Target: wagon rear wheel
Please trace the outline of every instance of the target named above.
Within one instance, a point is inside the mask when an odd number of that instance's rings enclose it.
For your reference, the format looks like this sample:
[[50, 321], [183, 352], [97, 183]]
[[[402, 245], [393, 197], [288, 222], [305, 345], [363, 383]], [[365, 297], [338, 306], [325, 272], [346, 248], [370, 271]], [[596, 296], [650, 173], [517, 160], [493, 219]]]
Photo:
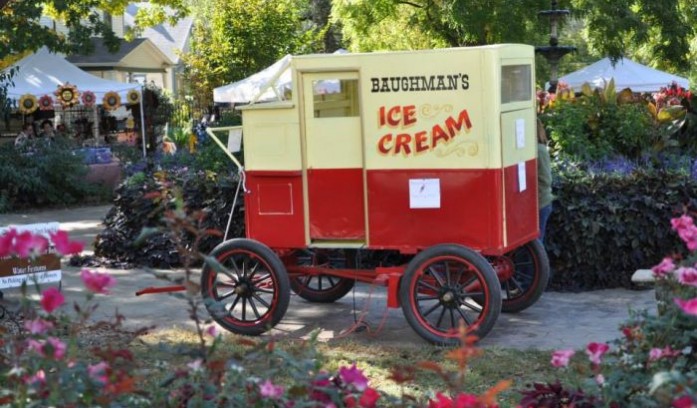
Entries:
[[490, 331], [500, 314], [501, 302], [501, 294], [497, 277], [491, 265], [480, 254], [459, 245], [448, 244], [431, 247], [417, 254], [408, 265], [401, 282], [399, 291], [402, 307], [406, 320], [420, 336], [432, 343], [446, 345], [458, 345], [458, 330], [461, 320], [467, 327], [474, 328], [472, 333], [482, 338]]
[[550, 275], [549, 261], [544, 247], [539, 240], [534, 240], [508, 253], [501, 257], [493, 258], [492, 262], [500, 267], [512, 269], [512, 277], [501, 281], [502, 301], [502, 311], [508, 313], [517, 313], [533, 305], [541, 296], [547, 286]]
[[[291, 278], [290, 283], [291, 289], [302, 298], [310, 302], [321, 303], [331, 303], [343, 297], [351, 291], [355, 284], [355, 280], [346, 278], [322, 274], [316, 275], [311, 275], [307, 274]], [[315, 251], [306, 250], [295, 252], [294, 258], [297, 265], [306, 266], [332, 268], [353, 268], [355, 265], [354, 258], [350, 251], [342, 250], [317, 250]]]
[[235, 333], [249, 335], [258, 335], [274, 327], [284, 315], [288, 307], [290, 295], [288, 275], [281, 261], [273, 251], [261, 243], [246, 239], [234, 239], [222, 243], [215, 248], [211, 254], [223, 268], [214, 268], [207, 264], [203, 268], [201, 282], [204, 303], [212, 318], [225, 329]]

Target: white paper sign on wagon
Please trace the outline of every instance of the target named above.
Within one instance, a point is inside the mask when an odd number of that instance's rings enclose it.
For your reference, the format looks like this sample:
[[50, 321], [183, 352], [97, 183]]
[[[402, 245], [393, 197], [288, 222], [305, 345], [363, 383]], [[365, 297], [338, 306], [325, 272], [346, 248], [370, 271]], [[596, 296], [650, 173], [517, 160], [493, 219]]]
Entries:
[[410, 208], [414, 209], [427, 208], [440, 208], [441, 204], [440, 179], [435, 178], [433, 179], [409, 179], [410, 204]]

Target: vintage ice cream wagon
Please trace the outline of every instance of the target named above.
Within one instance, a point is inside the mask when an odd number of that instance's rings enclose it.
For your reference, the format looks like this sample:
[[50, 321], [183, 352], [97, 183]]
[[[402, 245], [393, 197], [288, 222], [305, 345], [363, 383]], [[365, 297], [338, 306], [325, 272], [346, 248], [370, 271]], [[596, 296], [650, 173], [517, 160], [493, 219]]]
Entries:
[[244, 198], [247, 237], [225, 241], [211, 252], [225, 269], [204, 266], [201, 288], [209, 311], [218, 323], [232, 332], [255, 335], [265, 332], [280, 321], [288, 307], [291, 290], [310, 302], [333, 302], [350, 292], [356, 281], [387, 285], [389, 307], [401, 307], [410, 326], [427, 341], [442, 344], [455, 343], [461, 320], [481, 337], [491, 330], [501, 310], [514, 313], [530, 306], [541, 296], [549, 277], [548, 260], [538, 238], [536, 119], [533, 46], [507, 44], [491, 46], [406, 52], [299, 56], [292, 59], [292, 95], [289, 100], [249, 105], [243, 108]]

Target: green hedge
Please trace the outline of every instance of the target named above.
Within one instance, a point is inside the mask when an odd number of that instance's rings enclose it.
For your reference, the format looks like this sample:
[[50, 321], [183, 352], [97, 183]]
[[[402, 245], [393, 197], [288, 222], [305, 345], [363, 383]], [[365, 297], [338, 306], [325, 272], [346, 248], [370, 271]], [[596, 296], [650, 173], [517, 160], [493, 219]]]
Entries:
[[619, 287], [631, 287], [631, 275], [638, 269], [648, 268], [656, 264], [665, 256], [683, 246], [670, 226], [670, 219], [682, 213], [687, 208], [694, 208], [697, 195], [697, 180], [681, 172], [652, 170], [648, 171], [636, 171], [628, 175], [614, 174], [596, 175], [578, 172], [565, 172], [555, 175], [554, 193], [557, 197], [547, 229], [546, 246], [549, 254], [553, 277], [550, 287], [557, 290], [584, 290]]
[[0, 144], [0, 213], [30, 208], [34, 208], [89, 204], [103, 202], [110, 197], [110, 191], [84, 180], [88, 170], [81, 157], [74, 155], [70, 143], [58, 140], [49, 144], [39, 140], [19, 150], [11, 143]]

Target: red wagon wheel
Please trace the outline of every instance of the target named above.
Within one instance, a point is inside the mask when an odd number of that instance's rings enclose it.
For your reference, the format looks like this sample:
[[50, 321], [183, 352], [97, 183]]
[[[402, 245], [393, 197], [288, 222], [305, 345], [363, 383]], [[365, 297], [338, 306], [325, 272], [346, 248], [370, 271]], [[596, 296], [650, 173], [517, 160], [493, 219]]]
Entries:
[[[290, 284], [291, 289], [302, 298], [310, 302], [321, 303], [331, 303], [341, 298], [350, 292], [355, 284], [355, 280], [351, 279], [322, 274], [314, 275], [308, 275], [299, 276], [291, 279]], [[354, 268], [355, 262], [351, 253], [344, 250], [305, 250], [296, 252], [293, 256], [298, 266], [306, 266], [332, 268]]]
[[399, 294], [405, 318], [416, 332], [425, 339], [435, 344], [454, 345], [458, 344], [458, 330], [461, 320], [466, 326], [474, 328], [473, 334], [482, 338], [490, 331], [500, 314], [501, 298], [498, 279], [491, 265], [479, 254], [462, 246], [450, 244], [431, 247], [417, 254], [408, 265], [400, 285]]
[[508, 313], [517, 313], [531, 306], [540, 298], [547, 286], [550, 275], [550, 268], [548, 258], [544, 247], [538, 240], [534, 240], [502, 256], [490, 259], [495, 269], [501, 269], [505, 271], [502, 275], [510, 275], [508, 279], [501, 279], [502, 303], [502, 311]]
[[225, 270], [217, 270], [207, 264], [203, 268], [201, 282], [204, 303], [212, 318], [219, 324], [231, 332], [248, 335], [260, 335], [277, 324], [286, 312], [290, 300], [289, 281], [285, 268], [276, 254], [266, 246], [256, 241], [245, 239], [233, 239], [220, 244], [212, 251], [211, 256], [216, 258]]

